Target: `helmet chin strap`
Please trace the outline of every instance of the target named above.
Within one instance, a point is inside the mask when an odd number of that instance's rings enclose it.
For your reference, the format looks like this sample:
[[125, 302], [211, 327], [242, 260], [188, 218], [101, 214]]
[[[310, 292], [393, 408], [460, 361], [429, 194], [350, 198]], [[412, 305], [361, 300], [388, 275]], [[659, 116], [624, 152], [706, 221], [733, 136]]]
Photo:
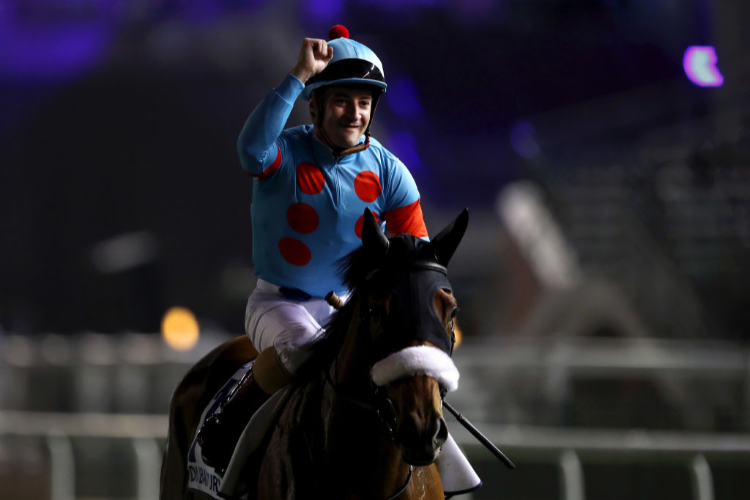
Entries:
[[366, 150], [370, 144], [370, 128], [377, 108], [377, 104], [382, 92], [377, 92], [373, 97], [372, 107], [369, 121], [366, 129], [364, 133], [365, 137], [365, 141], [348, 148], [341, 148], [333, 143], [327, 135], [322, 125], [324, 116], [325, 107], [325, 103], [322, 97], [322, 93], [314, 92], [313, 97], [315, 100], [318, 111], [315, 118], [314, 125], [318, 130], [325, 143], [330, 147], [335, 158], [339, 159], [345, 156], [357, 153]]

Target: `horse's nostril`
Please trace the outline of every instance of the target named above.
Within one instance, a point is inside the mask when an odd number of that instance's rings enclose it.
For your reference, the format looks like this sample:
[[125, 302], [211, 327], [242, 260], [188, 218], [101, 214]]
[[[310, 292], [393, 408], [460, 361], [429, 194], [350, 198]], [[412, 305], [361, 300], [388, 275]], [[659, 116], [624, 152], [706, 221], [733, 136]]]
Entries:
[[405, 461], [413, 465], [426, 465], [434, 462], [438, 455], [440, 448], [447, 438], [448, 434], [446, 423], [443, 418], [437, 415], [426, 418], [418, 418], [413, 414], [408, 418], [402, 419], [397, 432], [397, 440], [402, 451]]
[[437, 447], [442, 446], [447, 439], [448, 435], [447, 425], [445, 421], [442, 417], [437, 417], [437, 430], [434, 441]]

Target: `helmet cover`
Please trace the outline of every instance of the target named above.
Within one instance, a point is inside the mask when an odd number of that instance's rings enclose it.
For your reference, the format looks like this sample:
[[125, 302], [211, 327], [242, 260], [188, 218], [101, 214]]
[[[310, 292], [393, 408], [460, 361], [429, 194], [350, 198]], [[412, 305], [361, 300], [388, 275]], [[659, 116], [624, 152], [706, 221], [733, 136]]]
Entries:
[[329, 41], [327, 45], [333, 48], [333, 54], [332, 58], [324, 70], [309, 79], [301, 95], [303, 99], [309, 100], [313, 90], [326, 86], [337, 85], [362, 85], [373, 87], [382, 93], [386, 91], [387, 86], [381, 61], [373, 51], [363, 44], [348, 38], [348, 30], [342, 26], [336, 25], [329, 32], [329, 38], [339, 37]]

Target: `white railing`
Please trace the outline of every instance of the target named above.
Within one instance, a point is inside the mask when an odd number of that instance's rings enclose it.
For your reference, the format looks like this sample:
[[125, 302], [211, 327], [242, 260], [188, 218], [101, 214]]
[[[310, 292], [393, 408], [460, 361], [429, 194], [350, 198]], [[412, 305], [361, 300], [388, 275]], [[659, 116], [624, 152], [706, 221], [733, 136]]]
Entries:
[[[696, 428], [705, 427], [705, 413], [711, 410], [710, 405], [729, 400], [742, 428], [750, 431], [750, 351], [745, 344], [717, 341], [683, 341], [642, 338], [573, 338], [551, 336], [547, 338], [468, 340], [455, 351], [454, 360], [461, 373], [460, 389], [454, 397], [461, 406], [474, 406], [481, 420], [498, 421], [498, 401], [509, 401], [524, 391], [534, 391], [550, 407], [562, 408], [571, 397], [571, 387], [574, 380], [593, 379], [646, 379], [652, 381], [664, 400], [679, 410], [688, 422], [694, 414]], [[525, 377], [536, 382], [520, 387], [514, 384]], [[740, 388], [742, 397], [736, 398], [735, 388]], [[509, 421], [500, 417], [501, 422]]]
[[[581, 458], [591, 461], [619, 459], [638, 460], [658, 459], [684, 462], [692, 473], [694, 500], [712, 500], [714, 490], [710, 464], [714, 458], [750, 460], [750, 434], [728, 434], [659, 432], [636, 430], [567, 429], [521, 426], [481, 425], [483, 433], [511, 457], [557, 463], [560, 471], [560, 487], [563, 500], [585, 500], [584, 475]], [[10, 412], [0, 412], [0, 438], [9, 436], [45, 439], [49, 453], [52, 500], [72, 500], [76, 498], [75, 478], [77, 466], [71, 442], [77, 438], [128, 439], [131, 443], [136, 465], [137, 500], [154, 500], [158, 499], [161, 447], [158, 442], [166, 437], [167, 416]], [[466, 431], [455, 422], [451, 422], [452, 435], [469, 456], [477, 457], [490, 454]]]
[[138, 500], [158, 500], [162, 450], [158, 441], [166, 438], [168, 426], [167, 415], [124, 415], [83, 413], [79, 414], [0, 411], [0, 438], [9, 436], [44, 439], [48, 451], [50, 466], [51, 500], [76, 500], [76, 462], [71, 441], [77, 438], [123, 439], [130, 441], [136, 465], [136, 475], [133, 479], [136, 483]]
[[[499, 404], [490, 397], [513, 392], [515, 377], [530, 373], [539, 380], [537, 389], [549, 400], [561, 405], [572, 394], [566, 389], [575, 378], [651, 378], [667, 393], [676, 387], [675, 378], [691, 387], [690, 380], [712, 381], [718, 393], [731, 381], [745, 390], [745, 397], [735, 403], [750, 416], [750, 351], [745, 345], [721, 342], [686, 342], [645, 339], [591, 339], [549, 337], [542, 339], [466, 339], [453, 355], [461, 374], [461, 388], [448, 399], [512, 458], [558, 464], [562, 499], [571, 500], [585, 499], [584, 463], [619, 458], [626, 460], [676, 460], [690, 469], [695, 500], [713, 500], [711, 462], [717, 458], [750, 462], [750, 434], [733, 434], [582, 429], [520, 425], [498, 425], [498, 421], [507, 422], [493, 413]], [[0, 439], [43, 440], [49, 457], [53, 499], [76, 499], [76, 480], [85, 465], [75, 461], [74, 445], [78, 439], [126, 440], [133, 456], [135, 490], [138, 500], [157, 499], [162, 447], [168, 426], [165, 415], [119, 414], [84, 410], [101, 398], [158, 399], [165, 409], [177, 380], [199, 356], [228, 336], [217, 335], [193, 353], [174, 354], [165, 349], [157, 335], [110, 337], [101, 336], [73, 338], [52, 337], [55, 350], [51, 351], [33, 340], [18, 336], [6, 339], [0, 370], [5, 391], [2, 403], [37, 401], [39, 386], [32, 390], [34, 369], [71, 370], [75, 375], [67, 397], [87, 403], [74, 414], [0, 410]], [[490, 456], [457, 422], [449, 422], [455, 438], [471, 457]], [[49, 354], [66, 343], [68, 355], [55, 357]], [[693, 392], [695, 406], [707, 404]], [[138, 387], [147, 393], [130, 394]], [[157, 374], [158, 385], [149, 383]], [[89, 346], [79, 353], [77, 345]]]

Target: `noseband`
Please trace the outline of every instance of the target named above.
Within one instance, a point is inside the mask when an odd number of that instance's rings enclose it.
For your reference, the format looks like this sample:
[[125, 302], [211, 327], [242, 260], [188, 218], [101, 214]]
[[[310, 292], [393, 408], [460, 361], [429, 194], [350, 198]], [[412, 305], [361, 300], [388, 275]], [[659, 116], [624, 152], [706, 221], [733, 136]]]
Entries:
[[435, 378], [439, 384], [442, 398], [449, 392], [457, 389], [459, 374], [451, 358], [455, 339], [454, 323], [451, 319], [451, 334], [449, 338], [442, 323], [435, 315], [432, 303], [435, 292], [439, 289], [451, 289], [447, 277], [447, 269], [436, 262], [419, 261], [409, 265], [407, 277], [393, 288], [403, 309], [408, 309], [406, 317], [407, 326], [406, 331], [411, 340], [427, 340], [439, 346], [449, 346], [448, 351], [429, 346], [416, 346], [403, 349], [381, 358], [380, 354], [387, 350], [385, 334], [372, 343], [371, 320], [374, 314], [367, 300], [374, 279], [383, 273], [382, 268], [376, 268], [366, 276], [360, 307], [360, 334], [370, 340], [368, 370], [370, 374], [370, 397], [363, 399], [346, 395], [339, 389], [337, 376], [335, 382], [331, 377], [330, 370], [326, 370], [326, 380], [332, 387], [337, 398], [377, 414], [391, 438], [395, 441], [396, 410], [384, 387], [401, 378], [422, 374]]

